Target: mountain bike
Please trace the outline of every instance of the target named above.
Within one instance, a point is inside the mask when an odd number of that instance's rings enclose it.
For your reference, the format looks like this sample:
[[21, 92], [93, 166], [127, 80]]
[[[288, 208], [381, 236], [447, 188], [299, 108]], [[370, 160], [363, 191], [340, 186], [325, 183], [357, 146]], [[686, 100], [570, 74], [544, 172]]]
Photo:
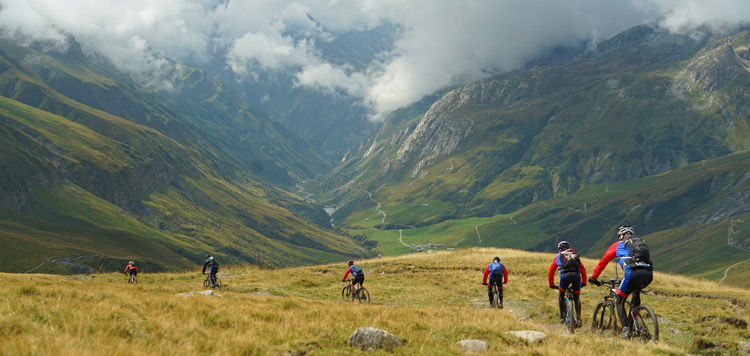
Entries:
[[348, 285], [341, 290], [342, 301], [357, 300], [361, 303], [367, 302], [368, 304], [370, 301], [370, 296], [368, 291], [365, 287], [360, 287], [354, 295], [352, 295], [352, 279], [347, 279]]
[[500, 300], [500, 292], [497, 284], [493, 284], [492, 289], [493, 296], [491, 304], [491, 307], [496, 308], [503, 309], [503, 306], [501, 301]]
[[131, 284], [137, 284], [138, 282], [137, 276], [135, 275], [130, 275], [129, 278], [128, 283]]
[[206, 288], [215, 288], [221, 290], [222, 288], [222, 283], [218, 276], [213, 276], [213, 280], [212, 281], [211, 276], [209, 273], [203, 283], [203, 287]]
[[[581, 327], [581, 321], [576, 311], [576, 307], [574, 291], [569, 288], [565, 290], [565, 316], [563, 320], [563, 324], [568, 334], [575, 334], [575, 329]], [[554, 286], [558, 288], [558, 286]]]
[[576, 329], [579, 325], [580, 321], [576, 313], [575, 304], [574, 293], [572, 289], [567, 289], [565, 295], [566, 315], [564, 321], [565, 328], [568, 334], [574, 334]]
[[[625, 305], [627, 313], [627, 321], [631, 339], [637, 339], [643, 342], [654, 341], [658, 341], [659, 336], [658, 321], [657, 317], [652, 308], [647, 305], [642, 304], [633, 308], [626, 300]], [[595, 282], [599, 286], [609, 286], [609, 292], [604, 296], [604, 300], [598, 303], [595, 308], [592, 320], [592, 329], [601, 333], [607, 332], [610, 328], [615, 335], [618, 334], [615, 298], [617, 287], [621, 281], [617, 279], [611, 279], [607, 281]]]

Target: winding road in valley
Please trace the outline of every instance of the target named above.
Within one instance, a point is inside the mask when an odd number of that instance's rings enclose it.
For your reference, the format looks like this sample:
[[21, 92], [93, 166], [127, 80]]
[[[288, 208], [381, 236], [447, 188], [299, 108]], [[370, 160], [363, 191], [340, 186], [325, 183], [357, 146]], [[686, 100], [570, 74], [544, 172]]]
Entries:
[[[494, 220], [492, 221], [486, 222], [479, 224], [475, 226], [475, 230], [477, 235], [478, 241], [481, 245], [482, 242], [481, 235], [478, 229], [480, 225], [481, 226], [490, 223], [495, 222], [498, 220]], [[511, 221], [513, 221], [512, 218], [511, 216]]]
[[387, 214], [382, 210], [381, 209], [381, 203], [377, 201], [373, 198], [371, 193], [368, 191], [363, 191], [368, 194], [369, 199], [376, 203], [376, 210], [378, 211], [379, 215], [382, 215], [383, 217], [381, 221], [384, 224], [387, 217]]
[[[740, 219], [735, 220], [730, 218], [729, 223], [728, 234], [727, 245], [746, 252], [750, 252], [750, 250], [745, 249], [741, 247], [733, 245], [732, 242], [732, 236], [741, 231], [734, 231], [734, 227], [736, 223], [745, 223]], [[728, 276], [728, 272], [733, 268], [743, 263], [750, 261], [750, 257], [747, 260], [741, 261], [734, 264], [726, 269], [725, 269], [723, 278], [719, 282], [719, 284], [723, 284], [723, 283]]]
[[296, 182], [296, 186], [298, 189], [298, 193], [299, 191], [300, 195], [303, 195], [303, 198], [310, 201], [314, 203], [317, 202], [313, 199], [310, 199], [310, 197], [315, 193], [312, 193], [304, 191], [304, 187], [301, 184], [297, 183]]

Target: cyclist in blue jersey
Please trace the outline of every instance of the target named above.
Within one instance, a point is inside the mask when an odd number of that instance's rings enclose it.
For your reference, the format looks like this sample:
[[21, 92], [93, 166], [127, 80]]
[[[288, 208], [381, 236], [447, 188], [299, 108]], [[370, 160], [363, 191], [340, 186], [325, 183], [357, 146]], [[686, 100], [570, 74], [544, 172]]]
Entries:
[[[483, 279], [482, 284], [488, 286], [488, 294], [490, 306], [491, 308], [493, 296], [492, 286], [497, 284], [499, 295], [499, 302], [498, 306], [501, 310], [503, 307], [503, 285], [508, 283], [508, 277], [507, 270], [501, 262], [499, 257], [494, 257], [493, 262], [488, 265], [483, 274]], [[487, 282], [488, 276], [490, 276], [489, 283]]]
[[205, 259], [205, 262], [203, 266], [202, 274], [205, 274], [207, 266], [209, 269], [209, 276], [212, 286], [216, 284], [216, 274], [218, 273], [219, 269], [219, 265], [216, 261], [211, 255], [207, 255]]
[[[594, 270], [589, 281], [597, 285], [600, 283], [597, 279], [612, 259], [617, 258], [617, 262], [623, 270], [623, 277], [620, 285], [616, 292], [615, 300], [618, 317], [623, 327], [621, 337], [626, 338], [630, 337], [630, 331], [626, 324], [626, 316], [624, 304], [631, 292], [633, 296], [631, 303], [631, 308], [641, 305], [640, 295], [640, 291], [651, 283], [653, 278], [653, 266], [648, 255], [647, 248], [640, 237], [634, 236], [634, 228], [629, 225], [623, 225], [618, 230], [618, 241], [611, 245], [597, 265]], [[646, 248], [644, 259], [639, 256], [634, 256], [634, 252], [641, 251]]]
[[346, 272], [342, 279], [342, 282], [346, 282], [347, 276], [351, 273], [353, 278], [352, 285], [352, 295], [356, 295], [356, 291], [358, 290], [356, 286], [358, 283], [360, 288], [363, 286], [364, 278], [364, 274], [362, 270], [359, 266], [354, 264], [353, 260], [348, 260], [348, 267]]

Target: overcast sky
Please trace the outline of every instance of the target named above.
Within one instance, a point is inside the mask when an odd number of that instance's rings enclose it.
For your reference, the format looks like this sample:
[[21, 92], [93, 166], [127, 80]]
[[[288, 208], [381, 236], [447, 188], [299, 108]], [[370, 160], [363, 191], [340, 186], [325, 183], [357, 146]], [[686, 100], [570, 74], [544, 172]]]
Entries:
[[[372, 110], [374, 119], [413, 102], [439, 89], [480, 79], [487, 75], [522, 68], [524, 62], [560, 45], [572, 45], [586, 40], [594, 44], [632, 26], [649, 22], [664, 14], [662, 25], [673, 31], [680, 31], [705, 23], [721, 26], [731, 26], [750, 20], [750, 1], [740, 0], [386, 0], [82, 0], [0, 0], [0, 27], [5, 35], [24, 40], [44, 40], [64, 46], [62, 30], [74, 36], [87, 54], [99, 54], [136, 78], [162, 78], [175, 68], [163, 56], [187, 63], [200, 64], [218, 56], [237, 76], [251, 81], [258, 69], [285, 71], [295, 76], [298, 84], [316, 90], [339, 90], [361, 98]], [[404, 30], [397, 39], [392, 52], [384, 53], [365, 70], [359, 71], [325, 62], [316, 45], [344, 32], [374, 28], [384, 19], [398, 25]], [[291, 27], [304, 30], [310, 35], [304, 40], [294, 40], [282, 34]]]

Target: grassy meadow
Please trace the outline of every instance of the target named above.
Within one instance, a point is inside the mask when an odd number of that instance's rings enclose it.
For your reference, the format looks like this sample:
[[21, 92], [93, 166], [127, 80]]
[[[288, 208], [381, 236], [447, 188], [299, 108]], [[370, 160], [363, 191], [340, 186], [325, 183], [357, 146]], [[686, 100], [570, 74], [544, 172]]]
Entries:
[[[358, 261], [365, 271], [372, 304], [363, 305], [340, 301], [345, 263], [271, 270], [248, 267], [225, 267], [219, 275], [225, 286], [220, 296], [177, 296], [181, 292], [201, 291], [203, 277], [197, 270], [181, 273], [141, 273], [139, 285], [129, 285], [122, 274], [99, 274], [84, 276], [1, 274], [0, 295], [5, 302], [0, 315], [1, 355], [125, 355], [146, 354], [169, 355], [346, 355], [363, 353], [347, 345], [348, 337], [360, 326], [371, 326], [389, 331], [406, 341], [393, 355], [439, 355], [462, 354], [455, 342], [465, 339], [482, 339], [490, 345], [489, 355], [553, 355], [564, 349], [578, 355], [676, 355], [709, 353], [728, 354], [741, 352], [741, 342], [750, 339], [750, 332], [725, 322], [733, 319], [748, 321], [749, 291], [689, 277], [658, 273], [643, 300], [655, 309], [660, 320], [661, 342], [646, 345], [591, 333], [589, 325], [593, 308], [606, 290], [588, 285], [582, 292], [584, 327], [569, 337], [557, 323], [557, 293], [547, 288], [546, 274], [554, 255], [493, 248], [473, 248], [427, 254], [412, 254]], [[487, 307], [486, 288], [480, 284], [483, 269], [497, 254], [509, 270], [509, 282], [505, 288], [505, 310], [492, 310]], [[535, 330], [548, 334], [545, 340], [531, 345], [504, 332], [516, 330]], [[589, 272], [596, 261], [583, 260]], [[615, 275], [611, 266], [601, 278]], [[373, 351], [372, 355], [389, 354], [385, 351]]]

